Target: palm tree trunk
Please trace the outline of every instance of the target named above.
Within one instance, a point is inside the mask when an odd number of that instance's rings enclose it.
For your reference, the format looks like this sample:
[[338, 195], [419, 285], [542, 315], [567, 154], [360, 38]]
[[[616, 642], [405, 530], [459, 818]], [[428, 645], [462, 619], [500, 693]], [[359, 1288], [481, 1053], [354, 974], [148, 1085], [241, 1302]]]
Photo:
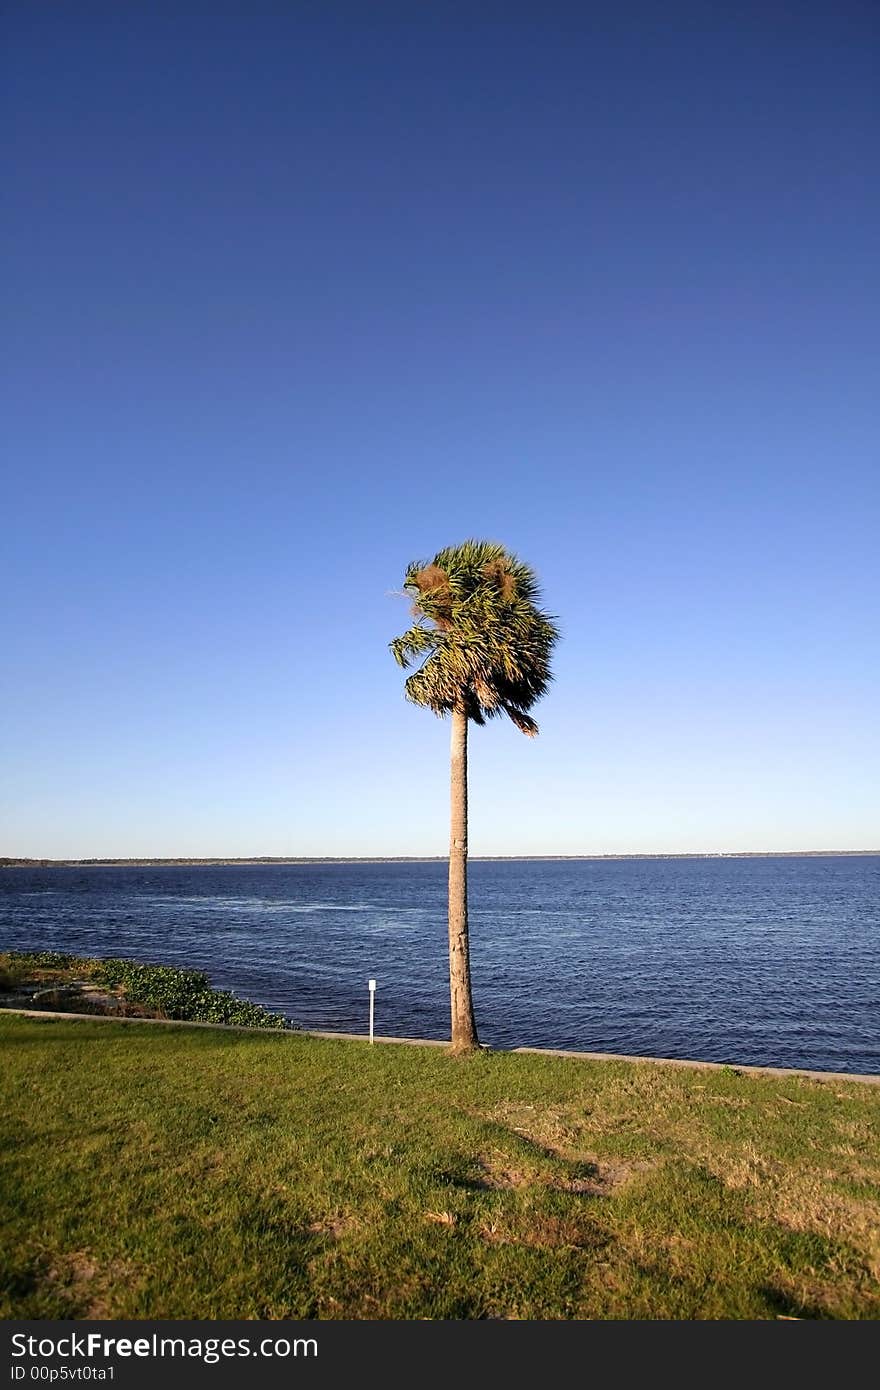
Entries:
[[467, 716], [463, 706], [452, 711], [451, 750], [451, 827], [450, 842], [448, 912], [452, 1050], [456, 1052], [468, 1051], [479, 1046], [472, 1002], [469, 955], [467, 888]]

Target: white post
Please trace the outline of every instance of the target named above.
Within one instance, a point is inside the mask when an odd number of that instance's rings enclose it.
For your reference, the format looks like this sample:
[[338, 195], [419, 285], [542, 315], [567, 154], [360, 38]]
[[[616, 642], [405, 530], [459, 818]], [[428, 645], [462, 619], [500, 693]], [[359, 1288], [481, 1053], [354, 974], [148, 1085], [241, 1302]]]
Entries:
[[374, 1041], [374, 1006], [376, 983], [376, 979], [368, 979], [368, 986], [370, 994], [369, 1019], [369, 1040], [372, 1045]]

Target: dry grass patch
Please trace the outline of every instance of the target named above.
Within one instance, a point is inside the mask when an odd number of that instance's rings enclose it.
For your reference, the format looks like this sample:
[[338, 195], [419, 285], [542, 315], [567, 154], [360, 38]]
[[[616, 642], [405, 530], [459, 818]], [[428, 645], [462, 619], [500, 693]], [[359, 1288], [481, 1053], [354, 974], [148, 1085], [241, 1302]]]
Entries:
[[481, 1222], [477, 1228], [482, 1241], [496, 1245], [514, 1245], [536, 1249], [593, 1252], [604, 1249], [611, 1241], [608, 1233], [594, 1224], [584, 1220], [578, 1213], [562, 1213], [536, 1209], [516, 1209], [499, 1213], [494, 1219]]
[[307, 1227], [309, 1234], [323, 1236], [336, 1241], [359, 1229], [360, 1223], [357, 1218], [349, 1214], [340, 1214], [319, 1219], [311, 1222]]
[[515, 1158], [504, 1149], [497, 1148], [490, 1151], [484, 1151], [477, 1156], [475, 1167], [476, 1175], [472, 1183], [476, 1188], [491, 1191], [510, 1191], [531, 1185], [539, 1180], [541, 1171], [538, 1165], [524, 1163], [521, 1156]]
[[542, 1183], [576, 1195], [606, 1197], [626, 1186], [638, 1175], [648, 1172], [657, 1166], [657, 1159], [606, 1159], [591, 1151], [588, 1140], [597, 1137], [587, 1118], [574, 1107], [570, 1109], [555, 1108], [540, 1110], [532, 1106], [502, 1105], [493, 1112], [491, 1118], [496, 1124], [506, 1127], [519, 1142], [519, 1146], [538, 1160], [532, 1169], [511, 1167], [509, 1155], [481, 1157], [487, 1186], [501, 1188], [521, 1187], [530, 1183]]
[[93, 1252], [85, 1249], [62, 1254], [56, 1254], [41, 1279], [51, 1297], [68, 1309], [66, 1316], [94, 1320], [106, 1320], [114, 1317], [115, 1293], [121, 1282], [130, 1287], [135, 1281], [133, 1267], [124, 1260], [106, 1260], [102, 1263]]
[[580, 1166], [589, 1166], [593, 1171], [586, 1176], [575, 1177], [561, 1184], [564, 1190], [580, 1195], [606, 1197], [627, 1186], [639, 1175], [650, 1172], [658, 1166], [654, 1161], [604, 1162], [597, 1160], [580, 1161]]

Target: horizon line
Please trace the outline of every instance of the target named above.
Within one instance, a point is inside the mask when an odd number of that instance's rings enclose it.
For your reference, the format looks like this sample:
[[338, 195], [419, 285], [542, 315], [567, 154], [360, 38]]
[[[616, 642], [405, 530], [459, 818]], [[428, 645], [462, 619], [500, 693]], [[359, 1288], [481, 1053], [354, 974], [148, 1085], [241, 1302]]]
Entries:
[[[27, 867], [171, 866], [280, 865], [332, 863], [404, 863], [447, 862], [448, 855], [232, 856], [136, 856], [52, 857], [0, 856], [0, 868]], [[672, 851], [578, 854], [551, 854], [469, 855], [470, 861], [493, 862], [544, 861], [551, 862], [625, 860], [803, 857], [880, 857], [880, 849], [824, 849], [814, 850]]]

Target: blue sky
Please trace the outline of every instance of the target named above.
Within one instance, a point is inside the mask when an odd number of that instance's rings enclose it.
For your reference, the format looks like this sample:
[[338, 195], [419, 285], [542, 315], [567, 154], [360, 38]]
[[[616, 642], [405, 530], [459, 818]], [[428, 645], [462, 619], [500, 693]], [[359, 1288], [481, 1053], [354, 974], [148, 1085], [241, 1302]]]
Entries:
[[878, 357], [877, 8], [868, 3], [390, 5], [230, 5], [6, 6], [2, 241], [11, 347], [4, 373], [3, 594], [0, 853], [36, 856], [445, 854], [447, 840], [448, 726], [405, 702], [387, 643], [409, 620], [399, 589], [406, 563], [473, 535], [502, 541], [536, 568], [563, 633], [537, 741], [499, 723], [471, 735], [471, 852], [480, 855], [880, 848]]

